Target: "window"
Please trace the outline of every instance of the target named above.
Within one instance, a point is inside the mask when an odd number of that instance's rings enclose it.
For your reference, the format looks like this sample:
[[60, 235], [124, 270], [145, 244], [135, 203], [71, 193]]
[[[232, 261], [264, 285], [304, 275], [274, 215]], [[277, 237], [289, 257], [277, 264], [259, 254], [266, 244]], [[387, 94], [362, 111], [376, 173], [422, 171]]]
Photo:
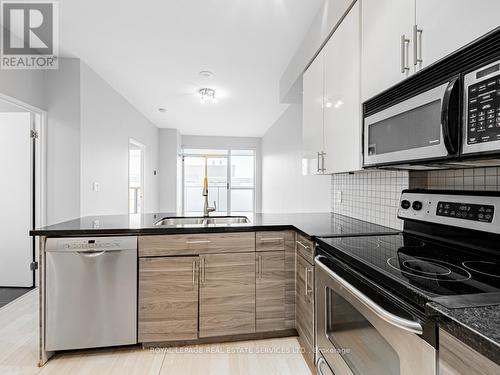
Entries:
[[254, 212], [255, 202], [255, 150], [242, 150], [184, 149], [183, 156], [183, 209], [186, 214], [199, 214], [203, 212], [204, 198], [202, 194], [205, 169], [208, 177], [208, 188], [209, 192], [208, 199], [210, 207], [215, 205], [217, 213], [230, 214], [241, 214]]

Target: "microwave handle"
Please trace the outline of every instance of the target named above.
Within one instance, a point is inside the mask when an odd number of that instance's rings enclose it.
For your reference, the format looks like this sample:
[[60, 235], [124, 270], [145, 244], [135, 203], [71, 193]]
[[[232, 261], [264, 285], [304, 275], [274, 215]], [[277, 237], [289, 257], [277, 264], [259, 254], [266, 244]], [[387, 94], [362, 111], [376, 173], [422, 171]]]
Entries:
[[459, 84], [460, 80], [459, 77], [454, 77], [449, 83], [445, 91], [443, 98], [441, 110], [441, 121], [443, 136], [443, 142], [449, 154], [452, 155], [457, 153], [459, 124]]

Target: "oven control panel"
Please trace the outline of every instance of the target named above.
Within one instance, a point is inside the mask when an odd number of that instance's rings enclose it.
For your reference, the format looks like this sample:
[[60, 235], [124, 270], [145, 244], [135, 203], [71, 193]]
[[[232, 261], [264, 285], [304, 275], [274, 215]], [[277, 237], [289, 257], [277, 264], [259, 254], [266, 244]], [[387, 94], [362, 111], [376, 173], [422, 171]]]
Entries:
[[402, 194], [398, 211], [398, 218], [405, 220], [406, 219], [453, 226], [483, 231], [500, 234], [500, 218], [497, 214], [500, 207], [500, 194], [493, 192], [482, 195], [471, 195], [464, 192], [456, 191], [452, 191], [444, 193], [440, 191], [419, 191], [405, 190]]
[[490, 205], [485, 205], [465, 203], [447, 202], [439, 201], [437, 205], [436, 214], [438, 216], [448, 217], [452, 218], [485, 222], [490, 223], [492, 222], [494, 213], [494, 206]]

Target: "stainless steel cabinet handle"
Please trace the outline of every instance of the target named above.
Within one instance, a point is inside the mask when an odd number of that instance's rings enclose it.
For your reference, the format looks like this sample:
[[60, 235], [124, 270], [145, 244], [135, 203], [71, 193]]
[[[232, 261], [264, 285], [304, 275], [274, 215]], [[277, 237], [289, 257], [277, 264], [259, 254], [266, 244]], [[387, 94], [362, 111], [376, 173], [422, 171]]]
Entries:
[[307, 298], [308, 292], [308, 270], [306, 266], [304, 269], [305, 273], [304, 271], [305, 283], [305, 295]]
[[202, 283], [206, 282], [205, 281], [205, 258], [201, 258], [200, 268], [200, 278]]
[[298, 240], [295, 242], [305, 249], [309, 249], [310, 247], [306, 245], [305, 245], [300, 241]]
[[413, 40], [414, 44], [413, 49], [413, 56], [414, 64], [415, 66], [423, 62], [422, 55], [422, 34], [423, 30], [419, 29], [417, 25], [414, 25], [413, 32]]
[[331, 270], [325, 265], [320, 260], [325, 257], [319, 255], [315, 257], [315, 264], [325, 272], [335, 281], [343, 287], [346, 291], [367, 308], [380, 318], [390, 324], [406, 331], [420, 335], [422, 335], [423, 331], [422, 325], [418, 322], [406, 319], [398, 316], [384, 309], [384, 308], [377, 304], [367, 296], [357, 289]]
[[197, 263], [195, 259], [192, 263], [192, 283], [193, 287], [195, 285], [196, 271], [196, 263]]
[[309, 289], [309, 278], [308, 274], [313, 272], [313, 270], [307, 267], [304, 268], [305, 272], [305, 296], [308, 296], [310, 292], [311, 293], [314, 291], [311, 289]]
[[317, 154], [317, 172], [318, 172], [322, 171], [320, 169], [320, 160], [321, 154], [319, 151]]
[[324, 172], [326, 171], [325, 164], [325, 159], [326, 153], [324, 152], [321, 153], [322, 160], [321, 171]]
[[404, 34], [402, 35], [401, 36], [401, 73], [405, 73], [410, 70], [410, 69], [407, 64], [407, 46], [408, 46], [410, 42], [409, 38], [408, 40]]
[[260, 241], [263, 242], [267, 242], [282, 241], [285, 239], [281, 237], [277, 237], [275, 238], [261, 238]]
[[189, 241], [189, 240], [184, 243], [189, 244], [195, 244], [210, 243], [210, 241], [208, 240], [193, 240]]
[[259, 255], [259, 261], [260, 265], [259, 270], [260, 279], [262, 279], [263, 272], [263, 268], [262, 257], [263, 256]]

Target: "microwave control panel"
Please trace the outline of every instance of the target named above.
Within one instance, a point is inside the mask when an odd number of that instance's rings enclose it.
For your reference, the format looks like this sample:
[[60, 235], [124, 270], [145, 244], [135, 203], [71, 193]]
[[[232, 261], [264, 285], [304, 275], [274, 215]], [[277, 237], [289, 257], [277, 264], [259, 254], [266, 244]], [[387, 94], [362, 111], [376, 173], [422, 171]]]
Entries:
[[472, 84], [466, 88], [467, 92], [466, 114], [467, 138], [467, 143], [472, 144], [496, 141], [500, 140], [500, 62], [481, 70], [472, 73], [475, 75], [474, 80], [476, 83]]

